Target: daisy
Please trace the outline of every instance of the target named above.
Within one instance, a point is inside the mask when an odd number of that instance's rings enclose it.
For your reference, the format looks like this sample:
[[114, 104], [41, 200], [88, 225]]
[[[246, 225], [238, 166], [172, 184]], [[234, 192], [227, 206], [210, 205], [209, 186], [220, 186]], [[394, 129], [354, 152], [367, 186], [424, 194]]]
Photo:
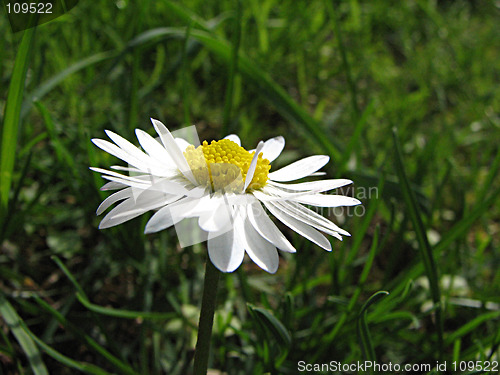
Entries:
[[188, 218], [196, 218], [199, 226], [207, 234], [209, 259], [222, 272], [232, 272], [240, 266], [246, 252], [257, 265], [269, 273], [275, 273], [279, 263], [278, 250], [293, 253], [297, 251], [269, 217], [264, 208], [281, 222], [302, 236], [328, 251], [332, 250], [331, 243], [321, 232], [340, 239], [350, 234], [305, 205], [320, 207], [354, 206], [361, 203], [356, 198], [322, 193], [353, 183], [346, 179], [333, 179], [296, 183], [283, 183], [323, 174], [316, 172], [329, 161], [329, 156], [319, 155], [307, 157], [275, 171], [270, 172], [271, 164], [282, 152], [285, 142], [283, 137], [279, 136], [258, 144], [255, 150], [247, 151], [242, 147], [238, 136], [230, 135], [219, 141], [204, 142], [197, 147], [180, 138], [175, 138], [160, 121], [151, 119], [160, 141], [140, 129], [136, 129], [136, 134], [143, 151], [122, 137], [110, 131], [105, 132], [114, 143], [99, 139], [92, 140], [95, 145], [112, 155], [128, 163], [128, 167], [112, 166], [111, 169], [125, 172], [129, 175], [99, 168], [90, 168], [108, 181], [101, 190], [118, 190], [103, 201], [97, 210], [98, 216], [116, 202], [122, 201], [108, 213], [101, 222], [99, 228], [107, 228], [118, 225], [151, 210], [156, 211], [146, 225], [145, 233], [157, 232], [172, 226]]

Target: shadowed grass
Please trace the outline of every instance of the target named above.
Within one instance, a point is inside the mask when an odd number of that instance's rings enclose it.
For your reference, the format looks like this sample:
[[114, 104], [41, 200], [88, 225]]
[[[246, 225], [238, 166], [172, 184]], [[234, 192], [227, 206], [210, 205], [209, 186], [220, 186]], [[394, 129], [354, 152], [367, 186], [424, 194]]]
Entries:
[[21, 123], [21, 108], [25, 86], [26, 74], [31, 61], [30, 54], [32, 51], [32, 44], [36, 28], [32, 28], [23, 32], [23, 36], [19, 46], [15, 61], [9, 86], [8, 93], [2, 125], [2, 131], [0, 161], [0, 227], [3, 227], [4, 222], [7, 218], [9, 195], [12, 183], [12, 179], [15, 162], [16, 148], [18, 140], [18, 134]]
[[438, 279], [438, 272], [436, 267], [432, 250], [428, 240], [422, 217], [411, 188], [405, 170], [396, 129], [393, 132], [396, 170], [402, 187], [404, 199], [416, 234], [426, 274], [430, 284], [430, 288], [436, 314], [436, 322], [438, 338], [438, 354], [440, 361], [443, 357], [443, 319], [441, 301], [441, 294]]

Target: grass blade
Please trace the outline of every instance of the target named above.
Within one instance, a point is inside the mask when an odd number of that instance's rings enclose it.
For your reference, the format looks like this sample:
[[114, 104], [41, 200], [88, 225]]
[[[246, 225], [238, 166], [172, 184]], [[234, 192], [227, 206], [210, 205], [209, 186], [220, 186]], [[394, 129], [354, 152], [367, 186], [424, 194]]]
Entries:
[[367, 315], [367, 310], [369, 306], [375, 303], [390, 293], [386, 291], [378, 291], [370, 297], [366, 303], [363, 306], [358, 317], [357, 331], [361, 346], [364, 358], [368, 361], [374, 362], [376, 361], [376, 357], [366, 319]]
[[37, 303], [45, 310], [49, 313], [66, 329], [70, 331], [84, 341], [86, 345], [104, 358], [123, 374], [134, 375], [138, 375], [131, 366], [116, 357], [92, 338], [86, 334], [77, 327], [72, 324], [61, 314], [46, 302], [37, 296], [34, 297]]
[[344, 312], [336, 323], [334, 327], [326, 336], [323, 344], [313, 357], [313, 362], [316, 362], [331, 346], [341, 328], [347, 320], [349, 314], [353, 311], [354, 307], [360, 296], [376, 255], [379, 245], [380, 226], [377, 226], [375, 232], [371, 247], [365, 265], [364, 265], [356, 288], [348, 303], [347, 310]]
[[7, 211], [9, 196], [12, 180], [12, 175], [14, 167], [18, 134], [21, 117], [21, 109], [23, 97], [27, 70], [30, 62], [30, 56], [33, 38], [36, 28], [25, 30], [18, 50], [9, 87], [7, 100], [4, 114], [1, 146], [0, 163], [0, 216], [4, 221], [4, 215]]
[[225, 102], [223, 118], [223, 122], [222, 135], [224, 136], [233, 132], [230, 128], [232, 110], [234, 95], [234, 80], [238, 70], [238, 60], [240, 44], [242, 21], [242, 9], [241, 0], [236, 0], [236, 15], [234, 23], [234, 37], [232, 49], [231, 60], [229, 66], [229, 74]]
[[335, 13], [334, 4], [332, 1], [325, 1], [326, 6], [330, 17], [334, 25], [334, 31], [336, 35], [338, 47], [341, 55], [343, 68], [345, 70], [346, 78], [350, 92], [352, 109], [353, 111], [353, 121], [357, 122], [360, 116], [360, 112], [358, 104], [357, 91], [355, 83], [353, 79], [350, 67], [344, 42], [343, 42], [341, 29], [337, 14]]
[[[320, 123], [316, 120], [304, 109], [293, 100], [288, 93], [271, 78], [265, 71], [258, 67], [256, 63], [247, 57], [240, 51], [238, 57], [238, 69], [244, 78], [258, 89], [258, 93], [265, 96], [281, 115], [303, 130], [310, 134], [313, 139], [326, 153], [330, 155], [336, 160], [340, 160], [342, 154], [341, 148], [331, 137], [325, 136], [325, 132]], [[227, 65], [231, 64], [232, 49], [230, 43], [201, 30], [192, 30], [190, 36], [200, 42]], [[157, 28], [145, 32], [136, 37], [129, 45], [146, 43], [156, 38], [172, 37], [185, 37], [186, 33], [184, 28]]]
[[70, 75], [90, 66], [112, 58], [117, 55], [117, 51], [107, 51], [105, 52], [101, 52], [81, 60], [69, 66], [40, 85], [33, 91], [27, 95], [23, 103], [21, 111], [21, 119], [25, 117], [29, 111], [33, 102], [39, 100]]
[[80, 362], [74, 360], [62, 354], [48, 345], [46, 343], [31, 332], [24, 322], [20, 322], [20, 327], [39, 347], [45, 351], [45, 353], [60, 363], [70, 368], [90, 374], [97, 375], [110, 375], [112, 374], [94, 365]]
[[131, 319], [158, 319], [162, 320], [173, 319], [179, 315], [176, 313], [161, 313], [141, 311], [133, 311], [120, 309], [116, 309], [99, 306], [92, 303], [84, 296], [77, 292], [77, 299], [89, 310], [98, 314], [120, 318]]
[[439, 353], [440, 359], [443, 354], [443, 323], [441, 305], [441, 295], [439, 287], [437, 269], [434, 261], [433, 252], [429, 243], [421, 215], [407, 176], [405, 170], [401, 151], [396, 129], [393, 129], [393, 136], [395, 151], [396, 170], [401, 186], [404, 198], [410, 217], [412, 221], [419, 245], [419, 247], [427, 277], [429, 281], [433, 303], [436, 310], [436, 319], [438, 338]]
[[[291, 122], [311, 135], [315, 142], [320, 145], [323, 150], [337, 160], [341, 158], [341, 147], [332, 139], [325, 135], [325, 129], [322, 128], [321, 124], [310, 115], [288, 95], [288, 93], [281, 87], [264, 71], [258, 67], [256, 63], [244, 55], [243, 52], [239, 52], [238, 61], [238, 67], [239, 71], [246, 80], [255, 86], [260, 94], [267, 98], [280, 114]], [[224, 62], [229, 66], [231, 62], [232, 50], [230, 43], [224, 40], [217, 38], [206, 32], [199, 30], [192, 30], [190, 36], [200, 42]], [[179, 37], [185, 37], [186, 33], [184, 28], [157, 28], [145, 32], [139, 35], [130, 42], [130, 46], [146, 43], [156, 38], [162, 38], [170, 36]]]
[[500, 318], [500, 311], [495, 311], [482, 314], [470, 321], [465, 324], [447, 337], [446, 342], [445, 340], [446, 345], [450, 345], [457, 340], [463, 338], [467, 334], [476, 329], [477, 327], [485, 322], [492, 321]]
[[0, 295], [0, 313], [6, 323], [15, 337], [26, 355], [32, 369], [35, 375], [47, 375], [49, 374], [45, 365], [42, 360], [40, 352], [30, 336], [25, 331], [21, 326], [23, 322], [20, 316], [18, 315], [13, 307], [7, 300], [1, 292]]
[[262, 308], [256, 307], [250, 304], [247, 305], [247, 306], [250, 313], [255, 321], [259, 323], [264, 329], [264, 331], [269, 332], [283, 348], [289, 348], [291, 344], [292, 340], [290, 333], [280, 320], [275, 317], [268, 311]]
[[190, 109], [189, 91], [188, 88], [188, 72], [189, 64], [187, 56], [188, 56], [188, 49], [190, 33], [192, 28], [192, 23], [186, 28], [186, 34], [182, 51], [181, 62], [182, 88], [182, 93], [183, 99], [182, 99], [184, 111], [184, 126], [191, 126]]

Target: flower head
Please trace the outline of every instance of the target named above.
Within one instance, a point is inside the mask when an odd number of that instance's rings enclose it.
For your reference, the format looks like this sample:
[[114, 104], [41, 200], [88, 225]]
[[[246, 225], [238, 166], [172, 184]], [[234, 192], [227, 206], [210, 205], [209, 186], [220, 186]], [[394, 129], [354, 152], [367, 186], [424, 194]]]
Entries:
[[279, 260], [277, 249], [292, 253], [296, 250], [265, 212], [263, 206], [280, 221], [299, 234], [326, 250], [331, 252], [331, 243], [321, 232], [331, 235], [341, 240], [343, 235], [350, 236], [347, 232], [305, 205], [321, 207], [350, 206], [360, 204], [357, 199], [341, 195], [321, 194], [353, 182], [345, 179], [324, 180], [289, 184], [284, 183], [313, 175], [329, 161], [329, 156], [318, 155], [305, 158], [271, 173], [271, 164], [280, 154], [284, 147], [284, 138], [280, 136], [259, 143], [255, 150], [248, 151], [241, 147], [239, 138], [235, 135], [230, 135], [220, 141], [204, 142], [197, 147], [180, 138], [175, 138], [161, 122], [151, 119], [160, 139], [160, 143], [144, 131], [137, 129], [136, 134], [143, 151], [112, 131], [105, 131], [113, 143], [99, 139], [92, 140], [96, 146], [128, 163], [128, 167], [115, 166], [110, 168], [130, 173], [126, 175], [109, 170], [90, 168], [109, 181], [101, 190], [119, 190], [103, 201], [97, 210], [98, 215], [117, 202], [122, 201], [108, 213], [100, 223], [100, 229], [118, 225], [151, 210], [156, 211], [146, 225], [145, 233], [157, 232], [180, 223], [184, 219], [196, 219], [198, 225], [206, 234], [209, 256], [214, 265], [223, 272], [232, 272], [240, 266], [246, 252], [257, 265], [272, 274], [277, 271]]

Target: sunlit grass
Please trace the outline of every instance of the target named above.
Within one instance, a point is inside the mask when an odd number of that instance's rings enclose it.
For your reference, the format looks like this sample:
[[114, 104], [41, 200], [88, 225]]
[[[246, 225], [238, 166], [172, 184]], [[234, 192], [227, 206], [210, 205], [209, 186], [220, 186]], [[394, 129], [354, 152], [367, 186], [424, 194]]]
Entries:
[[[0, 362], [10, 372], [73, 374], [75, 369], [89, 373], [187, 374], [191, 366], [206, 255], [205, 244], [179, 249], [174, 231], [144, 236], [145, 216], [117, 228], [99, 231], [95, 210], [105, 194], [97, 190], [103, 183], [87, 167], [117, 164], [117, 160], [96, 150], [89, 140], [110, 129], [132, 140], [134, 127], [149, 131], [149, 117], [159, 118], [172, 130], [193, 122], [203, 139], [219, 138], [227, 128], [239, 134], [246, 149], [271, 136], [284, 135], [288, 146], [279, 161], [284, 164], [303, 156], [322, 153], [330, 155], [328, 176], [352, 178], [364, 211], [345, 210], [339, 218], [354, 236], [333, 243], [333, 253], [327, 253], [292, 232], [285, 233], [299, 251], [292, 256], [282, 254], [277, 275], [268, 275], [248, 261], [236, 273], [221, 276], [210, 366], [230, 374], [297, 373], [297, 361], [324, 363], [334, 360], [349, 364], [372, 356], [382, 363], [432, 363], [441, 360], [498, 360], [500, 307], [499, 236], [499, 100], [498, 64], [500, 54], [495, 3], [407, 1], [396, 4], [364, 1], [333, 2], [334, 8], [322, 1], [286, 2], [242, 2], [239, 17], [235, 2], [174, 2], [82, 1], [69, 14], [36, 29], [28, 60], [16, 60], [23, 50], [22, 33], [11, 34], [6, 17], [0, 17], [0, 57], [2, 145], [1, 173], [13, 171], [12, 179], [2, 177], [2, 238], [0, 257]], [[396, 155], [392, 129], [397, 129], [402, 158]], [[423, 264], [432, 257], [436, 270], [436, 277]], [[390, 293], [370, 305], [370, 297], [381, 291]], [[436, 315], [442, 313], [442, 346]], [[375, 186], [377, 194], [360, 196]], [[238, 55], [230, 47], [239, 42]], [[26, 82], [20, 73], [27, 66]]]

